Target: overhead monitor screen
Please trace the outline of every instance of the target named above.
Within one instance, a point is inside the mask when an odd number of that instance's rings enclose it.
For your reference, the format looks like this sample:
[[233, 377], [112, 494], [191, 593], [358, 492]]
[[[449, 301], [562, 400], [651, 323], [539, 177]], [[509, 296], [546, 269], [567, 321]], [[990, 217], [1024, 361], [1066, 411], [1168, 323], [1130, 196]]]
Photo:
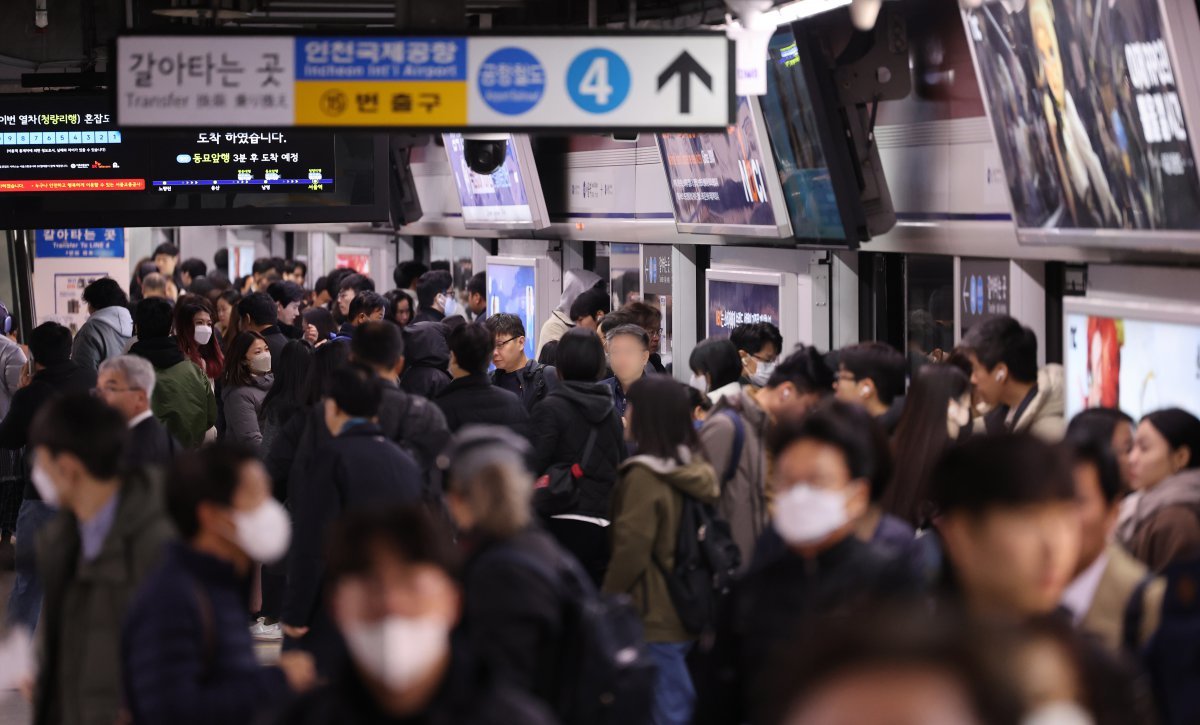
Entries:
[[1200, 229], [1200, 180], [1178, 87], [1179, 76], [1170, 56], [1172, 41], [1157, 2], [1137, 0], [1073, 4], [1062, 0], [1029, 0], [1023, 3], [989, 2], [964, 13], [978, 73], [1004, 167], [1016, 222], [1023, 241], [1039, 241], [1069, 231], [1083, 241], [1096, 237], [1090, 230], [1181, 231]]
[[1180, 407], [1200, 416], [1200, 326], [1196, 326], [1152, 320], [1068, 313], [1066, 317], [1064, 355], [1067, 380], [1066, 411], [1068, 418], [1089, 407], [1118, 407], [1136, 420], [1148, 413], [1167, 407]]
[[846, 231], [818, 126], [816, 106], [804, 73], [794, 34], [790, 28], [776, 33], [769, 44], [768, 93], [762, 99], [762, 107], [794, 235], [798, 239], [821, 240], [846, 240]]
[[528, 358], [535, 359], [537, 348], [535, 337], [539, 329], [536, 305], [537, 294], [536, 285], [536, 270], [533, 266], [487, 263], [488, 309], [489, 316], [504, 313], [514, 314], [521, 319], [527, 332], [525, 340], [525, 353]]
[[442, 134], [461, 205], [464, 225], [477, 228], [540, 228], [544, 226], [544, 214], [537, 208], [544, 205], [531, 154], [527, 153], [528, 142], [527, 138], [510, 134], [506, 146], [506, 156], [504, 164], [490, 175], [478, 174], [469, 168], [466, 161], [463, 134]]
[[708, 338], [727, 338], [735, 327], [744, 324], [769, 322], [780, 328], [781, 291], [778, 285], [708, 279]]
[[724, 133], [682, 133], [657, 135], [658, 145], [671, 190], [676, 220], [680, 230], [686, 232], [741, 234], [776, 237], [791, 236], [786, 216], [776, 205], [783, 205], [776, 182], [770, 177], [775, 173], [768, 140], [763, 133], [752, 101], [745, 97], [738, 97], [736, 123]]
[[16, 226], [51, 227], [262, 223], [302, 221], [374, 221], [387, 219], [385, 142], [363, 134], [338, 134], [304, 131], [210, 129], [162, 132], [118, 129], [107, 96], [95, 94], [21, 94], [0, 96], [0, 212]]

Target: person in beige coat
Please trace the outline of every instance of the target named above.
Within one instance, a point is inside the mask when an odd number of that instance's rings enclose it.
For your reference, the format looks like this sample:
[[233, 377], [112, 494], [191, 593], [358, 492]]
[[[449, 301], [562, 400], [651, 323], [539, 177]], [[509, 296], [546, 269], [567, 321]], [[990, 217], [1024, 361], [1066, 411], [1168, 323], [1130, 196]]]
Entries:
[[977, 324], [964, 339], [961, 346], [972, 364], [971, 382], [978, 397], [991, 411], [976, 421], [976, 430], [990, 433], [1009, 432], [1016, 433], [1027, 432], [1051, 443], [1061, 440], [1066, 429], [1063, 367], [1053, 364], [1039, 370], [1037, 365], [1038, 345], [1035, 333], [1011, 317], [1001, 316]]

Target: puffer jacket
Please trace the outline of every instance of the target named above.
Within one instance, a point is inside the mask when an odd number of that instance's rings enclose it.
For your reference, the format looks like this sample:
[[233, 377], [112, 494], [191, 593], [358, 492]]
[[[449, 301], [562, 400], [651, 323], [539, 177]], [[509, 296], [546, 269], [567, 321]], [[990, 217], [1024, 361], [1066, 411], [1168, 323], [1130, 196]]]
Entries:
[[[765, 439], [769, 424], [769, 417], [756, 401], [752, 392], [744, 390], [738, 393], [723, 396], [708, 416], [699, 434], [703, 451], [717, 473], [721, 492], [716, 512], [730, 524], [733, 538], [741, 553], [741, 571], [747, 570], [754, 559], [755, 548], [769, 522], [768, 457], [765, 447]], [[736, 429], [731, 414], [741, 418], [744, 435], [740, 458], [736, 463], [731, 462], [735, 446]], [[723, 478], [732, 467], [734, 475], [727, 481]]]
[[[577, 510], [565, 513], [609, 520], [612, 515], [612, 492], [617, 480], [619, 465], [626, 456], [623, 425], [617, 413], [608, 387], [601, 383], [566, 381], [559, 384], [533, 411], [533, 472], [540, 477], [556, 464], [580, 464], [585, 474], [578, 481], [579, 497]], [[590, 432], [594, 429], [598, 430], [590, 461], [581, 460]]]
[[259, 417], [265, 397], [274, 381], [273, 373], [251, 376], [251, 384], [247, 385], [225, 387], [222, 393], [226, 418], [226, 441], [245, 444], [257, 447], [262, 445], [263, 437], [259, 423]]
[[448, 371], [450, 354], [445, 326], [435, 322], [412, 323], [403, 330], [405, 348], [405, 367], [400, 379], [400, 386], [405, 392], [431, 399], [451, 382], [451, 377]]
[[1142, 491], [1131, 515], [1119, 524], [1116, 537], [1137, 558], [1153, 571], [1160, 572], [1171, 563], [1200, 555], [1200, 469], [1188, 469], [1167, 478], [1150, 488]]
[[603, 585], [603, 591], [613, 594], [628, 594], [641, 614], [647, 642], [683, 642], [695, 639], [682, 625], [670, 595], [665, 574], [674, 569], [676, 547], [685, 494], [707, 503], [714, 503], [718, 496], [716, 475], [711, 466], [685, 449], [679, 452], [684, 463], [648, 456], [636, 456], [623, 463], [614, 498], [612, 532], [612, 558]]
[[101, 309], [92, 314], [79, 329], [74, 339], [72, 347], [72, 360], [82, 367], [95, 371], [103, 361], [123, 354], [133, 336], [133, 321], [129, 309], [119, 305]]

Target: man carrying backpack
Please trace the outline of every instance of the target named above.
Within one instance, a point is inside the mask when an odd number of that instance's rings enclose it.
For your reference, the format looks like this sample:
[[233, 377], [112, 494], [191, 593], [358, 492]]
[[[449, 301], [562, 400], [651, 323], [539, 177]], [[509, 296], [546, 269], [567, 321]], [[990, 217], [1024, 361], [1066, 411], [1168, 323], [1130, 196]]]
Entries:
[[496, 345], [493, 355], [493, 362], [496, 368], [491, 377], [493, 384], [516, 394], [522, 401], [527, 411], [531, 412], [536, 404], [545, 398], [547, 394], [557, 386], [559, 381], [554, 367], [541, 364], [534, 360], [529, 360], [525, 352], [526, 331], [520, 318], [513, 314], [501, 313], [487, 318], [485, 325], [494, 336]]

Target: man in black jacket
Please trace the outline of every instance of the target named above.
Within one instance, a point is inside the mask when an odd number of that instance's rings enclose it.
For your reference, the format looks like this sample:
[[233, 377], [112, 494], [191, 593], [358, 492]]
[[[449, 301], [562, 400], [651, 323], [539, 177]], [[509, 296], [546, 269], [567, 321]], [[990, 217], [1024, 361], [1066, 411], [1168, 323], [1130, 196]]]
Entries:
[[304, 290], [297, 283], [286, 281], [279, 281], [269, 285], [267, 293], [276, 304], [277, 326], [284, 337], [291, 340], [303, 338], [304, 329], [303, 321], [300, 317], [302, 304], [305, 296]]
[[485, 324], [494, 337], [494, 351], [492, 360], [496, 369], [492, 375], [492, 383], [519, 396], [527, 411], [532, 412], [534, 406], [558, 385], [558, 377], [554, 367], [541, 364], [528, 358], [525, 351], [526, 331], [523, 322], [516, 315], [501, 313], [489, 317]]
[[[290, 480], [289, 499], [296, 531], [288, 561], [288, 575], [282, 615], [284, 634], [315, 655], [320, 673], [335, 672], [342, 659], [336, 635], [319, 610], [324, 569], [320, 548], [327, 526], [343, 512], [396, 504], [414, 504], [422, 501], [422, 476], [414, 458], [384, 437], [377, 424], [382, 385], [374, 371], [364, 366], [350, 364], [334, 372], [325, 403], [325, 423], [333, 437], [316, 452], [311, 469], [299, 480]], [[284, 645], [290, 649], [294, 641]]]
[[448, 371], [450, 355], [446, 337], [449, 331], [439, 322], [411, 323], [402, 330], [406, 354], [405, 367], [400, 380], [400, 387], [408, 393], [432, 399], [451, 382], [451, 377]]
[[379, 425], [385, 436], [409, 452], [422, 469], [426, 486], [426, 499], [440, 497], [440, 473], [436, 461], [450, 439], [450, 432], [444, 415], [437, 405], [422, 397], [406, 393], [399, 386], [398, 379], [405, 366], [403, 335], [395, 325], [385, 322], [367, 322], [357, 327], [351, 345], [351, 360], [371, 368], [381, 380], [382, 395], [379, 413]]
[[[47, 322], [34, 329], [29, 337], [29, 349], [33, 374], [26, 384], [14, 393], [9, 411], [0, 424], [0, 449], [20, 450], [26, 446], [34, 417], [49, 400], [66, 393], [87, 392], [95, 388], [96, 372], [78, 366], [70, 360], [72, 345], [70, 329], [53, 322]], [[13, 623], [25, 624], [31, 632], [37, 623], [42, 600], [42, 589], [36, 570], [34, 543], [37, 532], [53, 518], [54, 510], [43, 502], [28, 477], [17, 520], [16, 576], [8, 607], [8, 620]]]
[[241, 331], [258, 332], [266, 341], [271, 354], [273, 369], [279, 365], [283, 348], [289, 340], [279, 329], [276, 303], [266, 292], [255, 292], [239, 300], [237, 311], [241, 318]]
[[450, 368], [453, 381], [435, 397], [434, 401], [443, 412], [450, 430], [454, 433], [467, 424], [487, 424], [505, 426], [529, 440], [531, 433], [529, 416], [520, 399], [513, 393], [492, 385], [487, 376], [486, 371], [493, 347], [493, 334], [485, 326], [463, 325], [449, 335]]
[[154, 416], [150, 404], [156, 380], [154, 367], [147, 359], [134, 355], [122, 355], [102, 362], [100, 366], [97, 387], [100, 396], [107, 404], [120, 412], [130, 428], [130, 442], [122, 464], [128, 469], [150, 466], [163, 469], [168, 467], [183, 447]]
[[447, 317], [457, 313], [457, 302], [454, 295], [453, 284], [453, 278], [448, 271], [440, 270], [434, 270], [424, 274], [418, 281], [416, 289], [419, 307], [413, 322], [441, 322]]

